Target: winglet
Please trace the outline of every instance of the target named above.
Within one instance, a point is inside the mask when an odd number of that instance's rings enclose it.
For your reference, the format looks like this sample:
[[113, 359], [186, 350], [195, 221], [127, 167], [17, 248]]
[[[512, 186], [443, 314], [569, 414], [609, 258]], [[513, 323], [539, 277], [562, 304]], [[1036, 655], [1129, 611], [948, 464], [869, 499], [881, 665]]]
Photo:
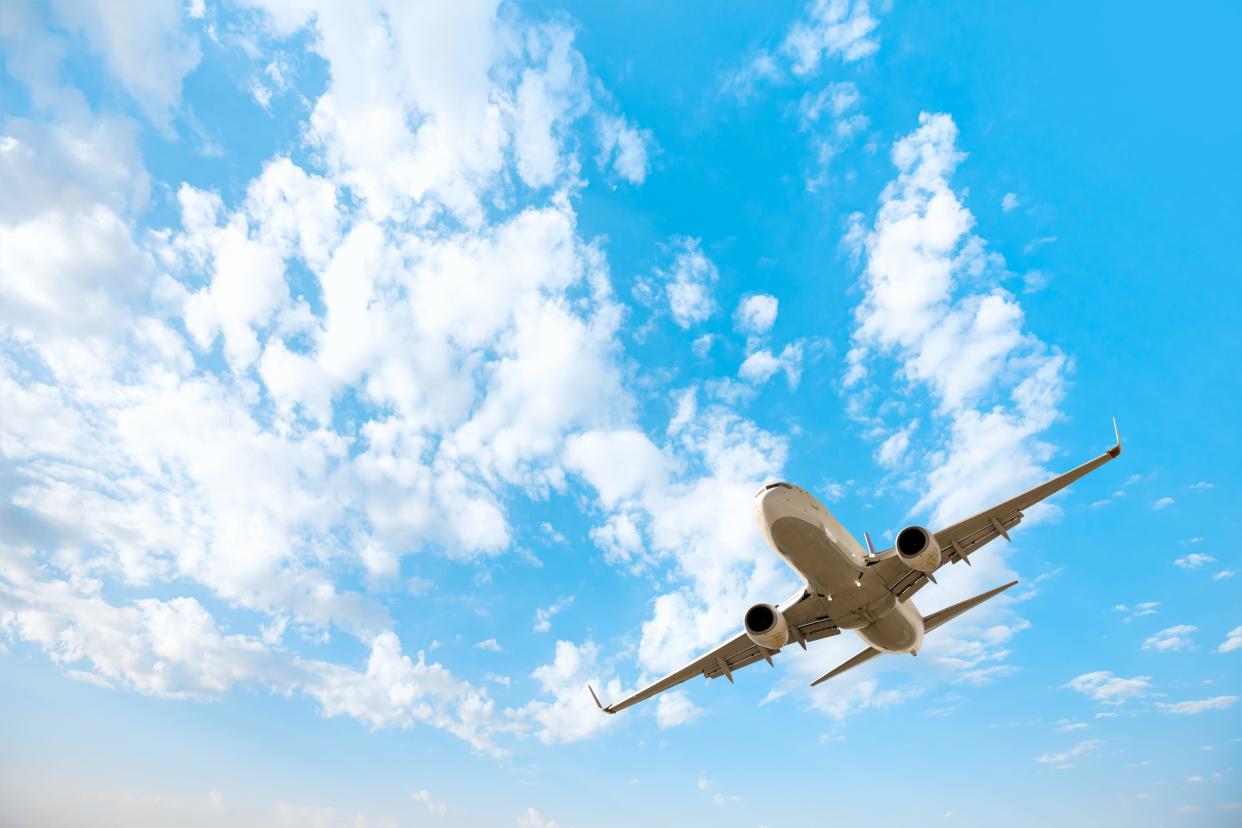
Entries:
[[589, 683], [587, 686], [596, 705], [602, 711], [609, 714], [615, 714], [616, 711], [610, 709], [602, 705], [598, 697]]
[[1115, 458], [1121, 454], [1122, 450], [1122, 443], [1119, 434], [1116, 418], [1114, 416], [1113, 421], [1116, 442], [1114, 447], [1110, 448], [1107, 453]]
[[864, 531], [864, 536], [869, 556], [874, 556], [876, 553], [872, 540], [870, 537], [869, 532]]

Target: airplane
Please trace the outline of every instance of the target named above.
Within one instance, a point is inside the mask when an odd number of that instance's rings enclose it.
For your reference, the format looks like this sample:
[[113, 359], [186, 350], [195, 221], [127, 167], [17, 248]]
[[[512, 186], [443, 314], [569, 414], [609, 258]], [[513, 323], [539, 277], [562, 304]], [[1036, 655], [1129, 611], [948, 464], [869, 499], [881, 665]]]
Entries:
[[811, 683], [813, 687], [885, 653], [918, 655], [925, 634], [1016, 585], [1016, 580], [924, 617], [911, 599], [946, 564], [970, 563], [970, 555], [999, 536], [1010, 540], [1009, 532], [1022, 521], [1024, 511], [1121, 455], [1122, 445], [1114, 418], [1115, 445], [1097, 457], [1068, 472], [935, 533], [915, 524], [898, 531], [894, 546], [877, 553], [867, 532], [865, 549], [815, 497], [803, 489], [786, 482], [767, 483], [754, 497], [754, 510], [765, 541], [802, 579], [803, 585], [784, 605], [756, 604], [743, 613], [743, 631], [678, 670], [617, 702], [604, 706], [589, 684], [590, 694], [602, 712], [613, 714], [700, 675], [712, 680], [724, 676], [733, 684], [733, 672], [762, 660], [773, 666], [773, 657], [792, 641], [805, 650], [808, 643], [839, 634], [842, 629], [853, 630], [868, 647]]

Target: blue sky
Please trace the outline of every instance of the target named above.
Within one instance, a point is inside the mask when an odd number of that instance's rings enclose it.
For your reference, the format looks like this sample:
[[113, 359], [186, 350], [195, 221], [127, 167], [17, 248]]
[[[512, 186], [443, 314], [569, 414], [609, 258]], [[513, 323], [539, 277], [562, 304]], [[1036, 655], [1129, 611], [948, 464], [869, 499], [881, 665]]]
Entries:
[[[1128, 4], [575, 4], [423, 5], [280, 0], [17, 3], [0, 16], [3, 90], [0, 223], [0, 801], [13, 822], [34, 825], [773, 825], [818, 814], [872, 820], [882, 791], [884, 820], [953, 825], [1043, 824], [1234, 825], [1242, 808], [1238, 519], [1239, 216], [1236, 5], [1209, 3], [1192, 16]], [[888, 540], [905, 524], [947, 524], [1096, 454], [1111, 441], [1110, 416], [1120, 421], [1126, 454], [1027, 519], [1009, 546], [996, 543], [916, 598], [925, 614], [1018, 576], [1019, 589], [931, 635], [918, 659], [883, 658], [813, 690], [808, 682], [861, 647], [845, 634], [739, 674], [737, 685], [699, 681], [612, 718], [598, 714], [583, 685], [613, 699], [734, 633], [751, 602], [782, 600], [795, 583], [753, 527], [749, 497], [764, 480], [790, 479], [816, 493], [852, 530]]]

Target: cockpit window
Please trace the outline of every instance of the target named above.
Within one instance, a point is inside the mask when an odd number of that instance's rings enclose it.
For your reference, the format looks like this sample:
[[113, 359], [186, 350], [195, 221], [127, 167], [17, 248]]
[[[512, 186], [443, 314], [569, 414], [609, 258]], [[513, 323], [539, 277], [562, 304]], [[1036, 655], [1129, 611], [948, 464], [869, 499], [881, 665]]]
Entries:
[[785, 482], [774, 482], [766, 485], [765, 484], [764, 491], [775, 488], [793, 489], [792, 485]]

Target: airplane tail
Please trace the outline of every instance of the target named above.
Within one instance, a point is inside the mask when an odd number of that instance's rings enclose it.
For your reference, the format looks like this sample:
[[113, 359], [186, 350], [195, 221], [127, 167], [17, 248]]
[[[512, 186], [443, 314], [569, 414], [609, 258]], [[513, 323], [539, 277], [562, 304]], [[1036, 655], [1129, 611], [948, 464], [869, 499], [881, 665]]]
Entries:
[[[929, 632], [1016, 585], [1018, 581], [1016, 580], [931, 614], [923, 619], [925, 632]], [[812, 682], [811, 686], [818, 685], [881, 654], [879, 650], [869, 647]]]

